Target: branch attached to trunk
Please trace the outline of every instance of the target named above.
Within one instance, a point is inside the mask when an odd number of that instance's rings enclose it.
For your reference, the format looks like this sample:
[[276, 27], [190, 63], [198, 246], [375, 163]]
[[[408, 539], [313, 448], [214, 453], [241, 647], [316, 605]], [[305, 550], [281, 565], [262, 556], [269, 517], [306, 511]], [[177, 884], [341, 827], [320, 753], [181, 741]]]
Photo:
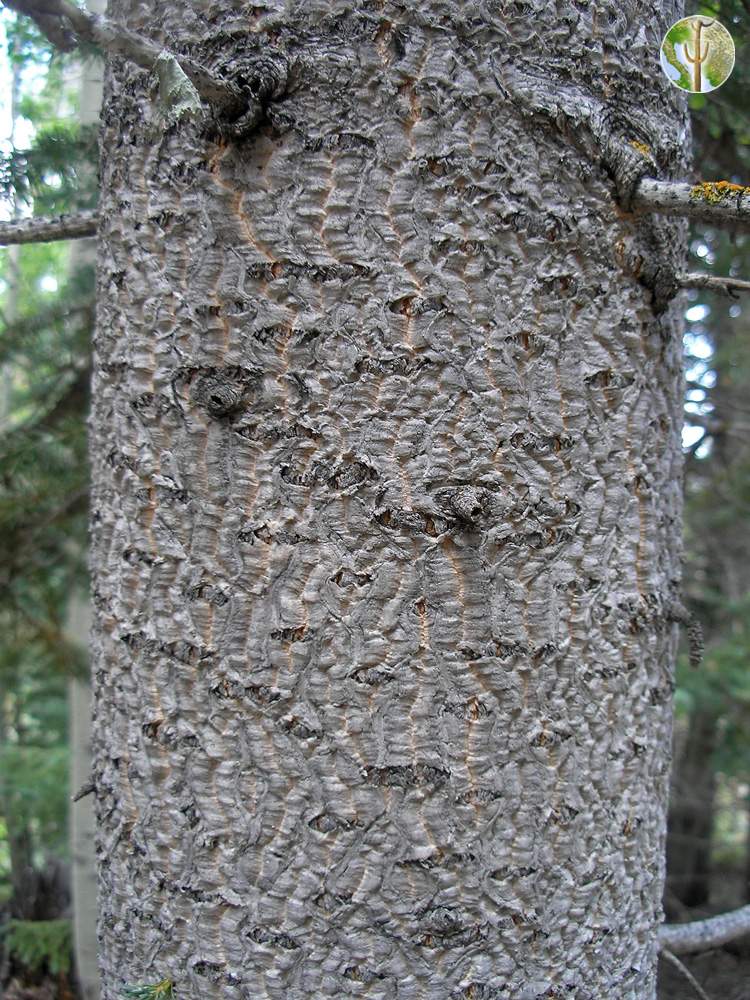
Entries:
[[71, 801], [75, 803], [81, 800], [90, 794], [94, 793], [96, 789], [96, 786], [92, 778], [83, 783], [78, 791], [71, 797]]
[[45, 0], [3, 0], [3, 5], [33, 19], [41, 31], [54, 46], [65, 52], [70, 51], [76, 47], [76, 40], [68, 25], [61, 21], [54, 2], [45, 2]]
[[683, 924], [663, 925], [659, 931], [659, 945], [661, 950], [679, 954], [705, 950], [722, 945], [739, 937], [750, 934], [750, 905], [704, 920], [690, 922]]
[[[69, 0], [52, 0], [59, 10], [61, 16], [67, 18], [78, 38], [94, 45], [112, 55], [118, 55], [149, 71], [154, 69], [163, 50], [161, 46], [104, 17], [90, 14]], [[207, 69], [186, 56], [179, 56], [179, 65], [201, 97], [222, 112], [232, 116], [238, 115], [244, 110], [246, 103], [245, 95], [233, 83], [216, 78]]]
[[627, 120], [616, 114], [614, 109], [584, 89], [564, 86], [551, 87], [548, 83], [513, 66], [501, 84], [501, 91], [524, 115], [555, 127], [589, 158], [601, 164], [612, 177], [618, 202], [627, 211], [683, 216], [739, 230], [750, 230], [750, 188], [727, 181], [705, 182], [695, 184], [658, 180], [659, 165], [649, 145], [635, 136], [648, 134], [651, 126], [645, 117], [631, 108]]
[[[711, 416], [701, 415], [687, 410], [683, 415], [685, 422], [692, 426], [701, 427], [709, 434], [715, 435], [720, 434], [726, 431], [726, 425], [723, 421], [711, 418]], [[687, 619], [676, 618], [675, 620], [682, 624], [687, 624]]]
[[[83, 41], [90, 43], [111, 55], [120, 56], [149, 71], [153, 70], [162, 51], [162, 47], [106, 18], [88, 13], [69, 0], [3, 0], [5, 5], [31, 17], [54, 44], [60, 44], [49, 35], [50, 22], [57, 26], [56, 38], [62, 34]], [[180, 66], [201, 97], [222, 112], [235, 117], [245, 111], [246, 99], [240, 89], [230, 82], [218, 79], [205, 68], [188, 57], [179, 57]]]
[[680, 273], [675, 276], [678, 286], [686, 288], [701, 288], [724, 293], [733, 298], [737, 298], [736, 291], [750, 291], [750, 281], [743, 280], [727, 277], [696, 273]]
[[658, 180], [648, 177], [642, 177], [637, 184], [632, 199], [632, 207], [637, 210], [689, 217], [695, 220], [712, 223], [742, 231], [750, 231], [750, 188], [725, 181], [713, 182], [702, 182], [696, 185]]
[[50, 218], [33, 217], [0, 224], [0, 246], [19, 244], [57, 241], [95, 236], [97, 231], [98, 217], [96, 211], [86, 211], [73, 215], [62, 215]]
[[[119, 56], [149, 71], [157, 71], [164, 86], [164, 66], [171, 63], [176, 65], [198, 95], [211, 106], [215, 115], [228, 124], [223, 128], [229, 136], [243, 137], [262, 119], [265, 106], [286, 91], [289, 81], [290, 67], [286, 58], [279, 53], [267, 54], [257, 60], [251, 80], [242, 87], [215, 75], [204, 66], [185, 55], [176, 56], [143, 36], [108, 18], [88, 13], [69, 0], [3, 0], [5, 5], [31, 17], [53, 43], [64, 49], [70, 49], [74, 41], [89, 43], [109, 54]], [[181, 103], [177, 118], [185, 108], [183, 87], [179, 96]], [[174, 87], [175, 73], [174, 68], [169, 73], [170, 87]]]

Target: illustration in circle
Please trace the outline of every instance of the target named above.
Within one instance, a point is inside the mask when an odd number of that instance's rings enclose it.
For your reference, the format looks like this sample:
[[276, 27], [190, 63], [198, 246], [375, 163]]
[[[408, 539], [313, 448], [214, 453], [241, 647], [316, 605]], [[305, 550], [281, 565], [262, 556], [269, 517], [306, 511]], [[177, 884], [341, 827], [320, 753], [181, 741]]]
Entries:
[[692, 93], [707, 93], [720, 87], [729, 77], [734, 66], [735, 56], [734, 42], [728, 30], [714, 18], [701, 15], [693, 15], [676, 22], [668, 31], [661, 45], [660, 56], [661, 67], [671, 83], [685, 91]]

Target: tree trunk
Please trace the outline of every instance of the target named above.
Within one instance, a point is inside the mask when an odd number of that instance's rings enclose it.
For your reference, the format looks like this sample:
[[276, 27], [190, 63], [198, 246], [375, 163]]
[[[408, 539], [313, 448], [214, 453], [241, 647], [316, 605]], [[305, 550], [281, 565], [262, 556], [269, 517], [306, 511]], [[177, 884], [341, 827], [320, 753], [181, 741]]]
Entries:
[[[4, 823], [10, 873], [10, 897], [8, 901], [8, 914], [13, 919], [30, 919], [34, 905], [35, 871], [33, 865], [33, 844], [28, 821], [7, 779], [0, 775], [0, 806]], [[13, 712], [13, 708], [5, 703], [8, 699], [4, 696], [0, 701], [0, 746], [5, 747], [10, 743], [10, 734], [16, 735], [9, 717]]]
[[702, 906], [710, 901], [715, 801], [717, 785], [717, 756], [724, 759], [721, 769], [727, 769], [727, 754], [732, 755], [733, 732], [739, 723], [733, 698], [732, 668], [726, 661], [726, 649], [734, 642], [741, 645], [745, 626], [741, 609], [750, 588], [750, 539], [745, 532], [727, 531], [727, 523], [741, 522], [745, 507], [736, 487], [748, 465], [746, 425], [746, 390], [736, 372], [742, 369], [744, 331], [739, 330], [726, 299], [707, 296], [711, 311], [710, 334], [714, 351], [710, 362], [715, 381], [707, 395], [714, 427], [705, 439], [711, 443], [709, 453], [686, 468], [686, 496], [691, 497], [693, 506], [687, 529], [691, 562], [687, 567], [691, 602], [704, 628], [707, 660], [714, 679], [713, 696], [706, 694], [699, 679], [696, 685], [695, 704], [687, 722], [684, 740], [675, 747], [675, 763], [668, 829], [667, 856], [668, 902], [676, 899], [689, 907]]
[[[9, 902], [9, 914], [16, 919], [28, 919], [34, 907], [34, 892], [33, 842], [28, 820], [15, 795], [7, 788], [7, 782], [0, 781], [2, 812], [5, 824], [10, 868], [11, 896]], [[14, 693], [19, 681], [16, 666], [11, 677], [6, 678], [7, 689], [0, 698], [0, 748], [18, 741], [19, 735], [14, 724], [16, 713]], [[17, 319], [20, 275], [20, 246], [8, 247], [7, 272], [8, 289], [4, 309], [4, 317], [9, 324]], [[10, 107], [11, 125], [8, 140], [11, 148], [15, 148], [18, 125], [22, 67], [18, 57], [18, 42], [14, 35], [10, 48], [12, 70], [10, 92]], [[12, 408], [13, 384], [13, 366], [7, 363], [0, 366], [0, 429], [9, 421]], [[13, 219], [20, 217], [22, 209], [14, 195], [11, 195], [11, 215]]]
[[[95, 831], [93, 804], [89, 796], [71, 804], [70, 825], [71, 860], [71, 892], [73, 907], [73, 921], [76, 982], [81, 1000], [96, 1000], [99, 996], [99, 982], [96, 929], [97, 899], [94, 841]], [[69, 682], [68, 692], [69, 696], [71, 762], [70, 769], [71, 789], [74, 796], [91, 777], [92, 763], [91, 746], [91, 685], [85, 681], [73, 678]], [[88, 602], [78, 598], [71, 601], [68, 618], [68, 626], [72, 639], [87, 642], [90, 613]]]
[[[681, 310], [638, 282], [637, 273], [684, 270], [685, 225], [623, 212], [598, 157], [578, 146], [596, 101], [612, 134], [650, 144], [664, 177], [682, 170], [686, 100], [653, 70], [661, 36], [680, 12], [638, 4], [505, 4], [290, 2], [249, 8], [227, 2], [145, 5], [119, 0], [109, 12], [132, 28], [238, 80], [256, 56], [296, 59], [291, 86], [251, 136], [224, 142], [193, 121], [160, 132], [144, 74], [119, 61], [111, 67], [104, 109], [98, 326], [91, 428], [97, 780], [103, 996], [113, 1000], [124, 983], [173, 979], [182, 998], [580, 998], [653, 999], [663, 866], [675, 628], [670, 619], [680, 577]], [[544, 118], [521, 103], [533, 90]], [[564, 99], [567, 127], [553, 110]]]
[[[81, 1000], [98, 1000], [100, 995], [96, 927], [97, 913], [95, 841], [95, 820], [92, 798], [85, 797], [70, 805], [71, 878], [76, 982]], [[92, 765], [91, 724], [91, 683], [87, 680], [72, 677], [69, 683], [70, 737], [71, 756], [70, 775], [73, 796], [91, 779]], [[85, 127], [98, 122], [102, 97], [102, 66], [100, 60], [88, 59], [81, 66], [79, 121]], [[68, 625], [72, 638], [87, 648], [91, 623], [91, 611], [89, 598], [76, 593], [71, 595], [68, 617]], [[95, 262], [96, 244], [92, 239], [73, 242], [70, 253], [71, 274], [85, 264], [91, 265]], [[106, 0], [87, 0], [86, 8], [94, 14], [105, 14]]]

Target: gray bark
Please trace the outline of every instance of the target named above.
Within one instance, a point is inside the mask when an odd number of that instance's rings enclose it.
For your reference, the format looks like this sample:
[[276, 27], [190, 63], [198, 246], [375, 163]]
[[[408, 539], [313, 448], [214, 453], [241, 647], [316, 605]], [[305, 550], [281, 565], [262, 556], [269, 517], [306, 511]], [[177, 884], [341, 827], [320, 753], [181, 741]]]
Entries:
[[110, 16], [229, 77], [262, 55], [304, 55], [305, 69], [292, 91], [268, 106], [263, 126], [241, 143], [218, 142], [192, 121], [157, 136], [142, 73], [113, 63], [104, 110], [98, 321], [91, 430], [96, 740], [103, 996], [113, 1000], [124, 983], [173, 978], [181, 998], [540, 998], [650, 1000], [653, 996], [662, 885], [680, 531], [681, 309], [651, 277], [685, 271], [685, 222], [633, 216], [617, 206], [611, 176], [571, 138], [579, 98], [567, 100], [567, 126], [537, 126], [511, 96], [525, 68], [556, 101], [570, 84], [606, 107], [613, 141], [647, 141], [666, 176], [684, 170], [685, 100], [651, 66], [662, 35], [680, 13], [675, 5], [559, 3], [551, 24], [544, 5], [277, 2], [249, 11], [226, 0], [190, 6], [117, 0]]

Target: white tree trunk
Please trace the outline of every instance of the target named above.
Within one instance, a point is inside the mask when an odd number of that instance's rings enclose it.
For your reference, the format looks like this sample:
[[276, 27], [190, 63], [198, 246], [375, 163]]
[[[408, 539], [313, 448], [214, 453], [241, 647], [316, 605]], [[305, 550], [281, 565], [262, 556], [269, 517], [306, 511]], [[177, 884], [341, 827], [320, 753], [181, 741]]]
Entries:
[[184, 5], [117, 0], [111, 16], [234, 80], [282, 52], [297, 60], [291, 88], [252, 135], [235, 142], [212, 139], [194, 122], [160, 133], [142, 71], [114, 64], [104, 109], [98, 328], [92, 417], [97, 790], [104, 997], [114, 1000], [123, 983], [174, 979], [180, 998], [529, 998], [652, 1000], [660, 919], [680, 544], [681, 318], [669, 276], [685, 269], [685, 224], [630, 215], [615, 203], [614, 186], [587, 137], [593, 118], [622, 143], [648, 142], [665, 178], [684, 169], [685, 98], [658, 76], [656, 52], [678, 6], [603, 3], [275, 2], [252, 8], [222, 0]]
[[[73, 902], [73, 925], [76, 980], [82, 1000], [95, 1000], [100, 996], [96, 928], [97, 902], [97, 885], [94, 848], [94, 814], [92, 798], [88, 796], [71, 805], [70, 833], [71, 839], [71, 890]], [[91, 687], [87, 682], [71, 679], [69, 686], [70, 739], [71, 749], [71, 786], [74, 795], [91, 777]], [[90, 614], [88, 606], [75, 601], [79, 606], [70, 608], [68, 625], [72, 637], [78, 631], [78, 637], [85, 641], [86, 633], [79, 631], [87, 627]]]
[[[100, 993], [96, 928], [97, 910], [97, 885], [94, 842], [95, 828], [93, 801], [89, 795], [71, 804], [70, 821], [71, 855], [71, 891], [73, 903], [74, 950], [76, 980], [82, 1000], [98, 1000]], [[72, 678], [69, 687], [71, 765], [70, 769], [71, 785], [73, 795], [91, 779], [92, 763], [91, 740], [91, 684], [85, 681]], [[102, 95], [102, 64], [93, 58], [83, 62], [79, 92], [79, 120], [83, 126], [98, 122]], [[68, 614], [69, 634], [85, 647], [88, 643], [91, 620], [89, 597], [75, 594], [71, 596]], [[87, 240], [72, 244], [70, 264], [72, 271], [95, 258], [95, 242]], [[106, 7], [106, 0], [87, 0], [88, 10], [101, 15]]]

